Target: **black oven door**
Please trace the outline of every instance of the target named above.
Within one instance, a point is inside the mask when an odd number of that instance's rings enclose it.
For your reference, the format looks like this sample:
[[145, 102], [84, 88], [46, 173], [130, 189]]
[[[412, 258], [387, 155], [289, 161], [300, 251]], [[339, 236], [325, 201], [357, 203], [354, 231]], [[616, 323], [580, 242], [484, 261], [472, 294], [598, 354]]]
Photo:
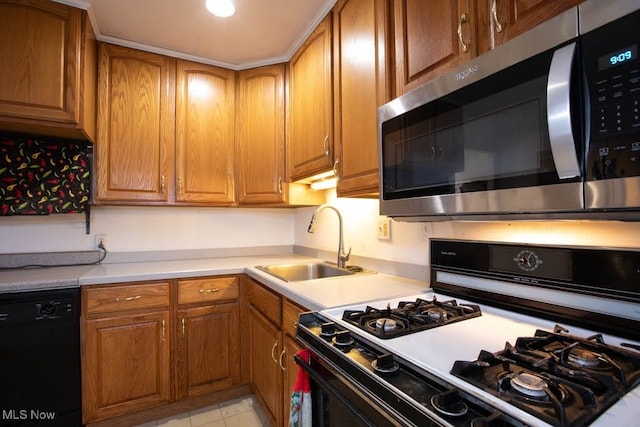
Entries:
[[[389, 413], [362, 393], [357, 391], [355, 386], [320, 359], [314, 358], [308, 363], [295, 354], [294, 358], [297, 364], [308, 373], [311, 381], [312, 409], [313, 427], [376, 426], [404, 426], [412, 424], [404, 420], [399, 415]], [[434, 423], [429, 423], [424, 427], [439, 425]]]

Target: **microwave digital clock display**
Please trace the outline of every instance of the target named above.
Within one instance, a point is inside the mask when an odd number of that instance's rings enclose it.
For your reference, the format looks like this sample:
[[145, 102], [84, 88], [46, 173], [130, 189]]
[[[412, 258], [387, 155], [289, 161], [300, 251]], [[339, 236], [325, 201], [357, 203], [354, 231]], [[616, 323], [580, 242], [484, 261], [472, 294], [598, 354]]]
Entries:
[[633, 45], [624, 49], [607, 54], [598, 58], [598, 67], [600, 71], [619, 65], [625, 64], [633, 60], [637, 59], [637, 45]]

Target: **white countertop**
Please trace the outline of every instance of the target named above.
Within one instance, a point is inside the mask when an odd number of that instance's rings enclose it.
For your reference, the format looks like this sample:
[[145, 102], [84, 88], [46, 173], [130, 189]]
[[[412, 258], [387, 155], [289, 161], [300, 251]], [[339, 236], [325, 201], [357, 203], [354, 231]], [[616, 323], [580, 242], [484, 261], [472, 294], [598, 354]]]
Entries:
[[259, 282], [312, 311], [343, 305], [419, 293], [429, 288], [429, 283], [381, 273], [368, 273], [299, 282], [285, 282], [253, 267], [259, 265], [310, 261], [318, 259], [294, 254], [256, 256], [125, 263], [99, 264], [90, 266], [32, 268], [0, 271], [0, 293], [83, 286], [124, 282], [182, 278], [245, 273]]

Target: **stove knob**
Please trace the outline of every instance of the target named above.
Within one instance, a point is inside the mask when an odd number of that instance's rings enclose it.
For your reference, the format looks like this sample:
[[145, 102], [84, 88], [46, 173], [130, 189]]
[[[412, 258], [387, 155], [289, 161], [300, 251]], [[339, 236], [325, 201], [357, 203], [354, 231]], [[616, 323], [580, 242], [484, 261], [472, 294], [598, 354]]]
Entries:
[[456, 390], [451, 390], [449, 391], [435, 395], [431, 399], [431, 403], [437, 411], [445, 415], [456, 417], [464, 415], [468, 412], [468, 407], [460, 395]]
[[393, 355], [388, 353], [377, 357], [376, 360], [376, 366], [381, 369], [386, 369], [391, 368], [396, 365], [397, 365], [393, 358]]
[[354, 343], [354, 339], [351, 336], [350, 332], [346, 330], [344, 331], [340, 331], [335, 333], [333, 340], [333, 343], [337, 346], [342, 346], [340, 347], [349, 346]]
[[321, 335], [324, 336], [332, 336], [336, 334], [336, 324], [333, 322], [326, 322], [321, 325]]
[[399, 365], [394, 359], [392, 354], [387, 353], [379, 356], [374, 360], [371, 364], [374, 370], [380, 374], [392, 374], [396, 373], [399, 369]]

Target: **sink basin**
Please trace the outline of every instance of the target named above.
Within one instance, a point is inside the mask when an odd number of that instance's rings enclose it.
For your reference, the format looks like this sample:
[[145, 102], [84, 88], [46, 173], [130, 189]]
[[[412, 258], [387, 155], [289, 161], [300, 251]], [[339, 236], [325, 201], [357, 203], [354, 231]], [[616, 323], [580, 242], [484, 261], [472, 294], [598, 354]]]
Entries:
[[310, 262], [312, 263], [290, 264], [271, 265], [261, 266], [256, 266], [256, 268], [288, 282], [294, 282], [333, 277], [342, 276], [353, 275], [357, 272], [347, 269], [343, 269], [327, 263]]

